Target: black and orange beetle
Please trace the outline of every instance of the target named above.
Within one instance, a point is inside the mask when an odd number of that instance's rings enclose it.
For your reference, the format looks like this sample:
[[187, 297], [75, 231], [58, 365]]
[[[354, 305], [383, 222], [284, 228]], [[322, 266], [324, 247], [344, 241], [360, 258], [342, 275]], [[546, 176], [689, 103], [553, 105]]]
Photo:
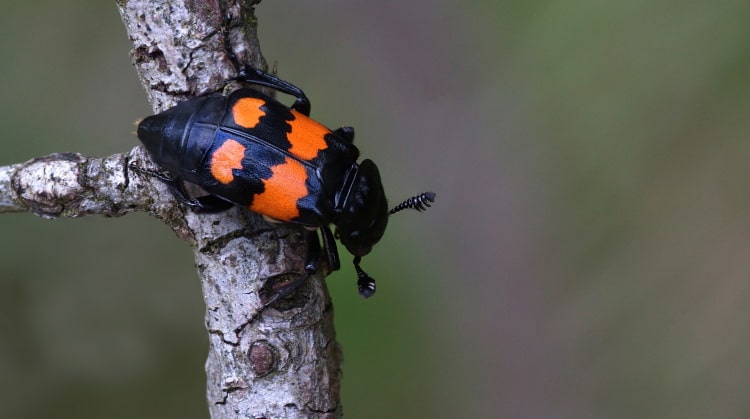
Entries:
[[[198, 211], [219, 211], [234, 205], [245, 207], [271, 220], [299, 224], [309, 229], [309, 248], [305, 268], [308, 275], [281, 287], [263, 303], [267, 305], [291, 292], [319, 269], [324, 248], [329, 272], [338, 270], [340, 266], [336, 244], [329, 225], [336, 226], [336, 236], [353, 256], [360, 295], [368, 297], [375, 293], [375, 281], [360, 268], [360, 261], [383, 236], [390, 214], [408, 208], [423, 210], [434, 201], [435, 194], [429, 191], [410, 198], [389, 211], [378, 169], [369, 158], [358, 164], [359, 150], [353, 145], [354, 131], [350, 126], [330, 130], [309, 117], [310, 102], [302, 90], [292, 84], [256, 69], [245, 68], [238, 71], [237, 81], [268, 87], [296, 98], [290, 107], [252, 88], [240, 88], [227, 96], [217, 93], [189, 99], [161, 113], [146, 118], [138, 124], [137, 135], [157, 164], [171, 173], [171, 177], [161, 177], [180, 200]], [[199, 185], [211, 195], [190, 199], [184, 192], [183, 181]], [[323, 241], [323, 249], [316, 232], [319, 228]]]

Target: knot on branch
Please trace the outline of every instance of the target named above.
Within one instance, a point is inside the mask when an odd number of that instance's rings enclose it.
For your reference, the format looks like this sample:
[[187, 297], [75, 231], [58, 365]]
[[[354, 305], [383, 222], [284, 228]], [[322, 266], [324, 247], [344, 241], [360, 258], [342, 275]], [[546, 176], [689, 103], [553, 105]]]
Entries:
[[24, 164], [14, 175], [11, 180], [11, 186], [17, 197], [29, 211], [46, 218], [55, 218], [60, 216], [69, 204], [79, 199], [85, 189], [79, 181], [81, 165], [86, 161], [85, 157], [76, 153], [60, 153], [34, 159]]

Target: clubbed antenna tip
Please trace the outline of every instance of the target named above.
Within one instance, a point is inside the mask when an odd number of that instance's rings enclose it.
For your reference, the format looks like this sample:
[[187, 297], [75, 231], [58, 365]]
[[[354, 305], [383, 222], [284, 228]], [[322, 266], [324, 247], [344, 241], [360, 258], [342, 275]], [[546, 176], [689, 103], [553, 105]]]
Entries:
[[400, 211], [406, 209], [414, 209], [418, 211], [423, 211], [430, 207], [435, 200], [436, 194], [432, 192], [424, 192], [424, 193], [417, 195], [406, 200], [395, 207], [389, 211], [389, 215]]

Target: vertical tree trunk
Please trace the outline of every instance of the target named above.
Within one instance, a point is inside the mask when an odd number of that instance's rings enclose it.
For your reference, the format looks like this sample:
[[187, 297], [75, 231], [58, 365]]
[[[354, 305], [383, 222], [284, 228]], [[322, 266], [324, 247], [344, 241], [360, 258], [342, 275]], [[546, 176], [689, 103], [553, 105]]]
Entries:
[[[220, 214], [198, 214], [178, 207], [177, 213], [165, 219], [179, 235], [194, 246], [196, 264], [201, 281], [206, 305], [206, 321], [210, 342], [206, 366], [208, 403], [212, 418], [262, 418], [340, 417], [341, 413], [339, 397], [341, 353], [335, 339], [332, 307], [322, 276], [314, 276], [293, 299], [277, 303], [274, 308], [262, 310], [259, 295], [263, 285], [291, 279], [304, 274], [303, 264], [306, 247], [302, 230], [294, 226], [269, 226], [256, 215], [238, 207]], [[227, 57], [221, 34], [221, 27], [228, 12], [231, 16], [230, 35], [233, 48], [241, 61], [260, 68], [265, 66], [259, 50], [253, 1], [143, 0], [119, 0], [117, 4], [133, 45], [132, 59], [155, 112], [161, 111], [188, 97], [220, 89], [236, 71]], [[150, 160], [141, 153], [135, 159], [140, 166], [151, 166]], [[153, 185], [165, 194], [163, 185]]]
[[[303, 266], [307, 246], [303, 229], [291, 225], [269, 226], [257, 215], [239, 207], [219, 214], [197, 214], [178, 204], [163, 182], [130, 169], [131, 165], [156, 169], [140, 145], [129, 152], [102, 158], [90, 158], [74, 153], [55, 154], [0, 168], [0, 213], [26, 211], [48, 218], [92, 215], [120, 216], [132, 211], [146, 211], [168, 224], [178, 236], [193, 246], [206, 306], [206, 324], [209, 334], [209, 355], [206, 363], [208, 403], [212, 418], [297, 418], [342, 416], [339, 398], [341, 353], [335, 340], [332, 306], [321, 274], [314, 276], [293, 296], [263, 310], [259, 296], [266, 287], [306, 275]], [[227, 14], [231, 15], [230, 36], [233, 49], [241, 61], [262, 68], [264, 64], [259, 51], [252, 1], [222, 0], [117, 0], [117, 4], [133, 45], [132, 58], [155, 113], [170, 107], [180, 100], [221, 89], [236, 71], [227, 56], [221, 30]]]

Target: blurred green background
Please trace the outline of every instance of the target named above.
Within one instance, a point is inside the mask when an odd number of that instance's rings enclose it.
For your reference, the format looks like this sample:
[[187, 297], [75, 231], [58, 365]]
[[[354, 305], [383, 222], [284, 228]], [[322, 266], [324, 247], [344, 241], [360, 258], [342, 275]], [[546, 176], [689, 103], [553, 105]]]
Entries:
[[[377, 296], [365, 302], [357, 294], [351, 270], [328, 277], [336, 311], [337, 334], [344, 351], [343, 404], [347, 418], [481, 418], [750, 418], [750, 201], [747, 184], [750, 173], [750, 1], [594, 1], [268, 1], [257, 7], [263, 52], [281, 76], [303, 87], [313, 103], [313, 116], [330, 126], [353, 125], [362, 154], [378, 162], [392, 202], [429, 188], [438, 192], [438, 203], [428, 214], [400, 214], [365, 265], [380, 282]], [[190, 249], [159, 222], [139, 213], [116, 219], [43, 220], [27, 214], [0, 214], [0, 418], [206, 418], [204, 364], [207, 346], [202, 299]], [[4, 0], [0, 17], [0, 123], [3, 128], [1, 165], [55, 152], [74, 151], [100, 156], [126, 151], [137, 143], [131, 122], [150, 113], [128, 56], [130, 46], [113, 2], [85, 0], [27, 2]]]

